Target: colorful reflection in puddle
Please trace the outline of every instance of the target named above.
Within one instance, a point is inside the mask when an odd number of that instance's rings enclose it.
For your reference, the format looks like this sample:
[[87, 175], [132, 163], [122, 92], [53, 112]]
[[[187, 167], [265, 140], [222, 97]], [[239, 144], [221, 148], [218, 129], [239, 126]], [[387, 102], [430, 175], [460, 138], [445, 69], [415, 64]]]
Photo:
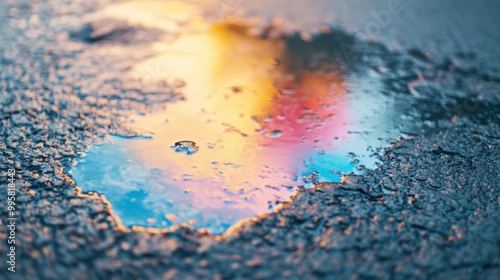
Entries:
[[[182, 26], [190, 26], [189, 32], [183, 32], [174, 42], [156, 44], [159, 54], [135, 67], [131, 74], [137, 76], [154, 73], [156, 79], [172, 83], [174, 77], [182, 79], [185, 100], [168, 106], [164, 112], [132, 117], [130, 125], [148, 131], [146, 137], [130, 139], [112, 135], [107, 143], [93, 147], [70, 173], [81, 188], [105, 194], [115, 212], [124, 224], [160, 227], [189, 222], [196, 228], [206, 228], [217, 235], [244, 217], [252, 217], [270, 210], [280, 201], [287, 200], [299, 185], [309, 186], [322, 181], [339, 182], [341, 173], [357, 172], [358, 164], [374, 167], [375, 161], [368, 146], [378, 147], [387, 143], [379, 138], [396, 137], [389, 132], [392, 123], [384, 113], [390, 111], [391, 102], [373, 94], [379, 86], [378, 81], [343, 73], [339, 63], [330, 62], [327, 66], [307, 67], [305, 62], [312, 60], [314, 55], [327, 52], [328, 45], [302, 42], [294, 39], [265, 39], [249, 35], [249, 28], [232, 24], [207, 25], [191, 14], [193, 21]], [[134, 1], [112, 7], [114, 17], [128, 18], [127, 10], [136, 12], [133, 22], [159, 28], [166, 25], [171, 32], [173, 27], [162, 22], [156, 26], [147, 10], [158, 11], [158, 7], [149, 2], [140, 13], [130, 7]], [[178, 152], [175, 143], [183, 140], [196, 142], [197, 150]], [[176, 4], [177, 10], [194, 12], [181, 4]], [[360, 163], [356, 162], [348, 153], [355, 153]]]

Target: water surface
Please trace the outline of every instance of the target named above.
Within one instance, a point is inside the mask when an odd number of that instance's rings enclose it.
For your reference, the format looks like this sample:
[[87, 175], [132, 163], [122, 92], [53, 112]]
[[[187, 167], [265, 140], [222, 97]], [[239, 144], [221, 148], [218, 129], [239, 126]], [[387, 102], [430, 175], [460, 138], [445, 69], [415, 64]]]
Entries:
[[[182, 90], [184, 100], [167, 106], [164, 111], [143, 115], [131, 116], [127, 126], [146, 131], [142, 137], [129, 139], [118, 135], [112, 136], [103, 144], [94, 146], [70, 173], [81, 188], [105, 194], [115, 212], [124, 224], [157, 227], [167, 227], [174, 224], [189, 223], [196, 228], [207, 228], [213, 233], [221, 233], [242, 218], [252, 217], [271, 210], [280, 202], [287, 200], [295, 193], [297, 186], [309, 187], [321, 182], [339, 182], [342, 175], [350, 172], [359, 173], [363, 166], [371, 168], [375, 166], [374, 148], [383, 146], [400, 134], [394, 128], [398, 122], [394, 117], [394, 101], [379, 92], [382, 86], [379, 76], [352, 71], [343, 58], [331, 53], [338, 43], [334, 34], [324, 34], [309, 43], [297, 37], [283, 38], [267, 38], [254, 35], [251, 28], [235, 23], [208, 24], [204, 22], [193, 7], [186, 4], [171, 4], [165, 14], [172, 13], [172, 17], [162, 16], [161, 21], [150, 20], [163, 8], [152, 3], [139, 6], [141, 10], [134, 9], [135, 1], [115, 5], [105, 16], [127, 19], [132, 24], [139, 24], [178, 33], [175, 40], [160, 41], [155, 44], [157, 54], [134, 67], [128, 75], [167, 83]], [[189, 141], [187, 146], [180, 145], [178, 141]]]

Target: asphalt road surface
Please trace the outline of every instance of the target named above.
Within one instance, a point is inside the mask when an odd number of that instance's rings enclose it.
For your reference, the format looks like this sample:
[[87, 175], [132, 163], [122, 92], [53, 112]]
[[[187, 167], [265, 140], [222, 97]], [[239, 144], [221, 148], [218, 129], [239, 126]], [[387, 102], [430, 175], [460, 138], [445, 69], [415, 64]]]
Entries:
[[[389, 119], [401, 120], [401, 137], [380, 150], [380, 159], [374, 168], [362, 169], [362, 175], [346, 174], [340, 183], [319, 182], [312, 188], [300, 188], [292, 199], [279, 205], [275, 211], [245, 221], [220, 236], [182, 224], [169, 229], [132, 228], [122, 225], [112, 211], [112, 205], [98, 192], [82, 192], [67, 171], [93, 146], [112, 134], [131, 136], [139, 134], [123, 125], [130, 115], [154, 112], [184, 99], [182, 89], [125, 75], [134, 65], [152, 56], [154, 42], [166, 35], [164, 30], [110, 18], [97, 18], [88, 16], [104, 9], [114, 1], [73, 1], [53, 0], [45, 2], [7, 1], [0, 2], [0, 183], [1, 244], [0, 279], [430, 279], [500, 279], [500, 68], [499, 1], [319, 1], [314, 5], [298, 1], [254, 2], [228, 1], [206, 4], [206, 21], [226, 19], [257, 27], [256, 34], [264, 38], [278, 37], [295, 46], [304, 40], [314, 47], [308, 58], [325, 57], [343, 66], [343, 72], [361, 77], [375, 77], [381, 81], [380, 97], [400, 102], [401, 106]], [[322, 51], [317, 57], [314, 48]]]

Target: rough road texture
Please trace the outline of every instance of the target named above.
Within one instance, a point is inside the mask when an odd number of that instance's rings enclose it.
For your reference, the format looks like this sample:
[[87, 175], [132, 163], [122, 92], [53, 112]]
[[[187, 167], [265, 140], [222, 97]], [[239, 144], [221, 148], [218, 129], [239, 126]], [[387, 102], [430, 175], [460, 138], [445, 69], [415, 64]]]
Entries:
[[[130, 113], [154, 111], [182, 96], [178, 89], [165, 84], [152, 84], [123, 77], [122, 73], [144, 55], [116, 54], [102, 51], [117, 44], [135, 48], [144, 48], [158, 35], [156, 30], [138, 30], [121, 23], [99, 22], [83, 26], [77, 15], [95, 8], [94, 2], [57, 3], [57, 12], [47, 4], [33, 4], [13, 1], [2, 6], [13, 15], [2, 18], [3, 37], [0, 41], [0, 147], [0, 168], [3, 186], [9, 167], [18, 170], [16, 274], [7, 272], [7, 263], [0, 260], [0, 279], [150, 279], [257, 278], [280, 279], [351, 278], [424, 279], [430, 277], [444, 279], [500, 279], [500, 176], [499, 77], [482, 73], [472, 54], [455, 54], [447, 60], [433, 62], [422, 51], [392, 52], [380, 44], [361, 41], [338, 30], [330, 54], [342, 58], [351, 71], [374, 72], [385, 77], [386, 94], [407, 100], [409, 116], [419, 123], [412, 137], [395, 143], [383, 153], [381, 165], [362, 176], [347, 176], [343, 184], [323, 184], [312, 190], [303, 190], [277, 212], [242, 224], [240, 228], [221, 238], [183, 227], [168, 232], [124, 229], [119, 226], [104, 199], [96, 194], [80, 194], [74, 182], [63, 172], [92, 144], [112, 132], [128, 133], [121, 128], [121, 120]], [[1, 240], [6, 240], [6, 187], [0, 189]], [[3, 259], [7, 253], [7, 243], [1, 242], [0, 250]], [[37, 8], [43, 12], [38, 20], [30, 16]], [[431, 81], [407, 88], [412, 81], [422, 81]], [[348, 47], [347, 58], [339, 46]]]

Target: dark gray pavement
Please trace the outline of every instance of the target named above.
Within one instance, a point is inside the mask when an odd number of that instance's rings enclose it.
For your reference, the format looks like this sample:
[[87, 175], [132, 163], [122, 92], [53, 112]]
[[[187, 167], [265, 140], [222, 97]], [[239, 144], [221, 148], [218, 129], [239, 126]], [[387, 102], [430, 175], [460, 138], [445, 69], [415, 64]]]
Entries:
[[[278, 211], [242, 224], [240, 228], [223, 236], [216, 236], [184, 227], [169, 231], [132, 230], [119, 227], [106, 201], [97, 194], [81, 194], [65, 171], [89, 147], [110, 133], [135, 134], [123, 130], [121, 120], [132, 113], [156, 110], [182, 96], [165, 85], [148, 83], [124, 77], [122, 73], [144, 57], [159, 31], [128, 26], [119, 22], [94, 22], [89, 25], [82, 24], [82, 15], [102, 7], [93, 1], [33, 3], [22, 1], [3, 1], [1, 6], [0, 67], [0, 170], [2, 186], [0, 190], [1, 240], [7, 240], [7, 189], [8, 169], [15, 169], [17, 186], [16, 273], [7, 272], [8, 243], [0, 242], [0, 279], [7, 279], [335, 279], [500, 279], [500, 97], [498, 1], [400, 1], [405, 9], [380, 31], [377, 42], [352, 36], [370, 21], [371, 11], [385, 8], [385, 1], [324, 2], [339, 15], [333, 23], [335, 36], [322, 39], [332, 46], [331, 55], [340, 59], [351, 71], [379, 73], [386, 87], [382, 94], [407, 101], [405, 117], [414, 119], [415, 126], [406, 129], [407, 135], [382, 152], [381, 165], [362, 176], [348, 176], [342, 184], [322, 184], [310, 190], [305, 189]], [[109, 53], [101, 50], [123, 44], [141, 52]], [[240, 6], [257, 13], [262, 6], [255, 1], [252, 7]], [[419, 84], [410, 91], [408, 84], [422, 79], [429, 82]]]

